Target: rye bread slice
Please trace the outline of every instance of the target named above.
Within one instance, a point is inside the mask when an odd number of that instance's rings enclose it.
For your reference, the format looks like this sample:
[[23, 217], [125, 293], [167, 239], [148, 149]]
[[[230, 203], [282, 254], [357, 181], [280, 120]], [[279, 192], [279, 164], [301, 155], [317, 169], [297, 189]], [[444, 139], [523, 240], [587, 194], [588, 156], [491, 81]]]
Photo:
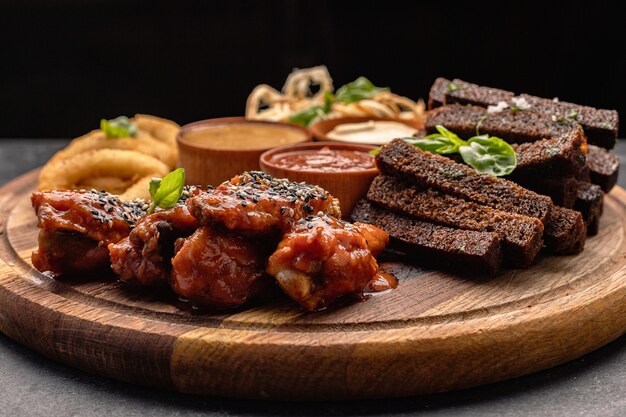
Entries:
[[501, 101], [508, 101], [514, 97], [516, 93], [496, 88], [484, 87], [458, 79], [454, 79], [450, 84], [452, 87], [447, 88], [445, 95], [445, 103], [449, 104], [454, 103], [478, 105], [485, 107], [496, 104]]
[[[581, 124], [589, 143], [611, 150], [615, 145], [619, 127], [619, 114], [616, 110], [598, 109], [593, 107], [561, 101], [557, 99], [548, 99], [521, 93], [518, 97], [525, 100], [530, 106], [529, 111], [550, 117], [559, 122], [576, 122]], [[453, 84], [454, 88], [447, 88], [442, 103], [449, 104], [456, 103], [477, 105], [485, 107], [504, 101], [513, 106], [512, 99], [515, 94], [509, 91], [469, 83], [459, 79], [455, 79], [447, 84]]]
[[441, 77], [438, 77], [433, 84], [429, 92], [428, 107], [429, 110], [439, 107], [445, 104], [445, 95], [449, 85], [451, 81]]
[[518, 182], [519, 184], [540, 194], [550, 197], [555, 205], [572, 209], [578, 197], [579, 180], [574, 177], [567, 177], [569, 178], [555, 179], [535, 180], [528, 183]]
[[477, 106], [463, 106], [455, 104], [443, 106], [429, 112], [424, 127], [427, 133], [436, 133], [436, 125], [441, 125], [465, 139], [478, 134], [487, 134], [498, 137], [510, 143], [520, 143], [533, 142], [543, 139], [554, 138], [569, 134], [574, 130], [579, 130], [578, 134], [584, 137], [582, 130], [575, 121], [567, 120], [565, 122], [555, 121], [548, 115], [537, 113], [527, 110], [517, 110], [505, 109], [499, 112], [489, 113], [485, 108]]
[[589, 168], [589, 178], [591, 183], [599, 185], [604, 192], [608, 193], [615, 185], [617, 183], [620, 164], [619, 157], [602, 148], [590, 144], [588, 147], [587, 161], [587, 165]]
[[581, 129], [577, 128], [557, 137], [539, 140], [531, 143], [513, 144], [517, 157], [517, 168], [506, 178], [526, 185], [536, 181], [541, 181], [545, 179], [559, 179], [579, 176], [586, 164], [586, 159], [582, 149], [585, 139]]
[[380, 175], [374, 179], [367, 193], [367, 200], [394, 211], [403, 213], [417, 219], [445, 226], [482, 232], [496, 232], [502, 241], [504, 258], [506, 264], [516, 267], [525, 267], [533, 263], [542, 247], [543, 224], [538, 219], [495, 209], [491, 207], [464, 200], [460, 198], [430, 189], [424, 189], [390, 176]]
[[396, 139], [383, 147], [376, 157], [377, 166], [382, 173], [394, 176], [421, 187], [428, 188], [500, 210], [536, 218], [545, 223], [548, 219], [552, 203], [549, 197], [538, 194], [510, 181], [479, 172], [464, 164], [457, 163], [446, 157], [425, 152], [411, 145], [400, 139]]
[[557, 255], [571, 255], [580, 253], [584, 248], [587, 233], [585, 224], [581, 213], [577, 211], [557, 206], [554, 206], [550, 215], [550, 219], [546, 225], [544, 236], [546, 252]]
[[578, 186], [577, 198], [575, 202], [574, 209], [580, 212], [587, 227], [587, 235], [592, 236], [597, 234], [599, 229], [599, 223], [603, 208], [603, 202], [604, 194], [599, 185], [582, 182]]
[[525, 99], [530, 105], [530, 111], [540, 113], [547, 115], [561, 123], [565, 122], [574, 121], [578, 123], [582, 126], [590, 144], [596, 145], [608, 149], [613, 149], [616, 143], [619, 126], [619, 115], [617, 111], [613, 110], [599, 109], [591, 107], [557, 100], [542, 98], [526, 94], [522, 94], [518, 97]]
[[390, 247], [406, 254], [410, 260], [434, 265], [468, 275], [495, 275], [500, 269], [502, 262], [501, 240], [496, 232], [485, 232], [464, 230], [438, 225], [420, 220], [382, 208], [362, 199], [355, 206], [351, 214], [351, 221], [370, 223], [386, 231], [390, 237]]

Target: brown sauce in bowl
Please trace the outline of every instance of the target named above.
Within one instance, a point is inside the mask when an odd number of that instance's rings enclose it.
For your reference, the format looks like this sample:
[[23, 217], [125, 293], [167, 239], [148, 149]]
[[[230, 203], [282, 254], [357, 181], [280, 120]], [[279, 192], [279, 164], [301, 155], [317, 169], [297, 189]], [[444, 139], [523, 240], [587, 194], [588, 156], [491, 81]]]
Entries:
[[271, 162], [281, 168], [303, 171], [328, 172], [340, 172], [363, 171], [375, 168], [374, 156], [365, 152], [349, 150], [336, 150], [325, 147], [319, 150], [306, 150], [287, 152], [278, 154], [271, 158]]
[[183, 141], [209, 148], [228, 149], [257, 149], [270, 148], [293, 143], [302, 142], [306, 140], [306, 135], [298, 130], [280, 125], [273, 125], [269, 123], [258, 123], [251, 122], [247, 123], [231, 123], [210, 125], [206, 125], [190, 130], [183, 135]]

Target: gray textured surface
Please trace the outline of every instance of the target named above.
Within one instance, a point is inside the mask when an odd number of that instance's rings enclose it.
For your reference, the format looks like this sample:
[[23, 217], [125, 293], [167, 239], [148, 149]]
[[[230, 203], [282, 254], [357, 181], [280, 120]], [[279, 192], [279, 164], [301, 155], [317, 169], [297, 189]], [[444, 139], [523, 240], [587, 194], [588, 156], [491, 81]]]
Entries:
[[[500, 383], [467, 390], [430, 396], [388, 400], [348, 402], [292, 403], [246, 401], [197, 397], [139, 387], [88, 374], [51, 361], [19, 345], [0, 333], [0, 416], [166, 416], [407, 416], [411, 415], [448, 416], [626, 416], [626, 335], [594, 352], [569, 363], [535, 374]], [[0, 180], [1, 184], [43, 163], [53, 152], [64, 145], [64, 140], [0, 140]], [[625, 164], [626, 143], [620, 143], [616, 149]], [[618, 183], [626, 187], [626, 178], [622, 177]]]

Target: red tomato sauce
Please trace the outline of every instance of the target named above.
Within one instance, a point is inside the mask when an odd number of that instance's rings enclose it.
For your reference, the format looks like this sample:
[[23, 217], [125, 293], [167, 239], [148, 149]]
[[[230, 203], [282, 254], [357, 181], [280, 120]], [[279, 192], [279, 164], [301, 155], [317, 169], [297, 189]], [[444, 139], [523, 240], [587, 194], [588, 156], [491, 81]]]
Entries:
[[317, 150], [308, 150], [288, 152], [276, 155], [272, 158], [271, 162], [282, 168], [292, 169], [306, 171], [329, 172], [363, 171], [375, 167], [374, 157], [370, 154], [365, 152], [348, 150], [332, 150], [327, 147]]

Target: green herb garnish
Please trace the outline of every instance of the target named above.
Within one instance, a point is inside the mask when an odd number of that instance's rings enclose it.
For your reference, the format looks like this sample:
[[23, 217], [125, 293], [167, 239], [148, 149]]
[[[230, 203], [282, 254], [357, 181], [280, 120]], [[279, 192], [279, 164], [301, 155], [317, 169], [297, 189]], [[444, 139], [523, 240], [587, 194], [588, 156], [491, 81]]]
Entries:
[[502, 176], [510, 174], [515, 168], [517, 164], [517, 159], [514, 149], [506, 142], [499, 138], [487, 135], [473, 137], [467, 140], [467, 145], [459, 147], [459, 151], [464, 162], [479, 171], [487, 173], [494, 176]]
[[150, 181], [149, 190], [152, 200], [152, 202], [147, 212], [148, 214], [153, 212], [158, 207], [165, 209], [174, 207], [182, 195], [184, 183], [185, 183], [185, 171], [183, 168], [179, 168], [171, 172], [161, 179], [159, 178], [154, 178]]
[[511, 145], [499, 138], [487, 135], [475, 136], [465, 141], [441, 125], [437, 125], [436, 128], [438, 132], [427, 136], [421, 139], [411, 138], [405, 138], [404, 140], [413, 145], [425, 151], [437, 154], [450, 154], [459, 153], [465, 163], [477, 170], [495, 176], [502, 176], [510, 174], [515, 168], [517, 164], [517, 160], [515, 152]]
[[418, 147], [423, 150], [438, 154], [452, 154], [459, 153], [459, 148], [467, 143], [452, 132], [440, 125], [437, 125], [436, 128], [439, 133], [434, 133], [419, 139], [411, 138], [405, 138], [404, 140], [413, 145]]
[[449, 83], [447, 87], [448, 91], [451, 92], [452, 92], [463, 89], [459, 86], [458, 85], [453, 83]]
[[318, 105], [313, 106], [295, 113], [291, 114], [288, 119], [290, 123], [291, 123], [305, 127], [308, 127], [313, 121], [324, 117], [326, 114], [323, 110], [323, 106]]
[[102, 118], [100, 122], [100, 128], [104, 133], [107, 138], [112, 138], [135, 137], [137, 134], [138, 129], [136, 124], [129, 120], [129, 118], [125, 116], [120, 116], [116, 118], [108, 120]]
[[383, 88], [374, 86], [366, 77], [359, 77], [354, 81], [343, 86], [338, 89], [335, 95], [336, 102], [351, 103], [370, 98], [381, 92], [388, 91], [390, 88]]
[[290, 123], [296, 124], [305, 127], [309, 127], [313, 122], [324, 118], [331, 110], [332, 105], [335, 100], [335, 98], [329, 90], [324, 93], [324, 105], [315, 105], [290, 115], [288, 119]]
[[386, 88], [375, 87], [366, 77], [359, 77], [354, 81], [343, 86], [338, 89], [334, 96], [329, 90], [324, 93], [324, 105], [315, 105], [294, 113], [289, 116], [288, 121], [291, 123], [306, 127], [310, 126], [315, 121], [325, 118], [327, 114], [331, 112], [333, 102], [351, 103], [372, 97], [381, 92], [390, 90]]

